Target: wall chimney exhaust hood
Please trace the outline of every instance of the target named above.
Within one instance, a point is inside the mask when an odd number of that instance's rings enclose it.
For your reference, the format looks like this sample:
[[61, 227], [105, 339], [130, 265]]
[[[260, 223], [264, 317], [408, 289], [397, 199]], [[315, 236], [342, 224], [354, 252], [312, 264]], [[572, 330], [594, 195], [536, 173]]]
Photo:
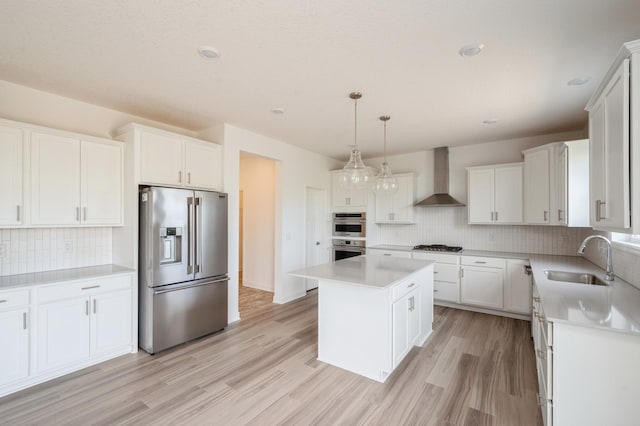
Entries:
[[422, 200], [415, 204], [415, 206], [424, 207], [456, 207], [465, 205], [449, 195], [449, 162], [448, 147], [440, 147], [434, 149], [434, 186], [435, 194]]

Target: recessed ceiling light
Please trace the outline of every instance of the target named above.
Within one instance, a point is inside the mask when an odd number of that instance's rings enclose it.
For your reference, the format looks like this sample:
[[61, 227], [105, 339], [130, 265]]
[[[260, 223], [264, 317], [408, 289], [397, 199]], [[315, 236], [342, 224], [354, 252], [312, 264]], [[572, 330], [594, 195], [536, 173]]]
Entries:
[[485, 47], [484, 44], [479, 43], [477, 44], [472, 44], [466, 45], [460, 48], [458, 52], [460, 56], [465, 57], [469, 57], [478, 55], [483, 49]]
[[580, 86], [586, 84], [591, 81], [591, 77], [589, 76], [585, 76], [581, 77], [578, 77], [574, 78], [566, 83], [570, 86]]
[[495, 124], [499, 121], [498, 120], [497, 118], [490, 118], [492, 119], [487, 119], [483, 120], [483, 124], [489, 125], [491, 124]]
[[220, 55], [217, 49], [214, 48], [210, 46], [202, 46], [198, 48], [198, 50], [199, 54], [203, 57], [209, 59], [214, 59], [219, 57]]
[[274, 114], [282, 114], [286, 111], [285, 110], [284, 108], [277, 107], [273, 107], [275, 108], [271, 108], [270, 111], [271, 112]]

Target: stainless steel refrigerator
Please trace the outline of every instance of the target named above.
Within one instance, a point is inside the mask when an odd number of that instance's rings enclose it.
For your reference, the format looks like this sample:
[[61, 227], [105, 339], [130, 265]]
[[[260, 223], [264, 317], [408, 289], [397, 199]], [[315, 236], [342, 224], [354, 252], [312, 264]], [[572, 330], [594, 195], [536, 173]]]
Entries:
[[156, 187], [141, 187], [139, 203], [139, 346], [151, 354], [222, 329], [227, 326], [227, 277], [228, 205], [227, 193]]

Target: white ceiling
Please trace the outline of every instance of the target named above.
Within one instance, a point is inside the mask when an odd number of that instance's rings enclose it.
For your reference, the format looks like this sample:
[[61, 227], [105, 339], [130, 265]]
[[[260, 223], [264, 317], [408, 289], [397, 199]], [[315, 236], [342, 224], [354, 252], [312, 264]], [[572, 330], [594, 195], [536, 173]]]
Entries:
[[[0, 5], [0, 79], [51, 92], [197, 131], [225, 122], [336, 158], [345, 158], [353, 138], [353, 103], [347, 95], [356, 89], [364, 93], [358, 105], [360, 147], [366, 158], [382, 153], [382, 124], [377, 117], [385, 113], [392, 117], [388, 124], [389, 148], [391, 153], [411, 152], [444, 145], [463, 145], [584, 128], [587, 118], [583, 108], [623, 42], [640, 38], [640, 0], [547, 0], [525, 1], [483, 0], [315, 0], [109, 0], [105, 1], [71, 0], [1, 0]], [[460, 47], [472, 43], [485, 43], [485, 49], [478, 57], [464, 58], [457, 54]], [[219, 49], [220, 58], [206, 61], [196, 53], [199, 46], [207, 44]], [[566, 85], [571, 78], [592, 75], [591, 83], [577, 88]], [[279, 116], [269, 111], [276, 106], [287, 110]], [[482, 120], [497, 118], [499, 123], [485, 126]]]

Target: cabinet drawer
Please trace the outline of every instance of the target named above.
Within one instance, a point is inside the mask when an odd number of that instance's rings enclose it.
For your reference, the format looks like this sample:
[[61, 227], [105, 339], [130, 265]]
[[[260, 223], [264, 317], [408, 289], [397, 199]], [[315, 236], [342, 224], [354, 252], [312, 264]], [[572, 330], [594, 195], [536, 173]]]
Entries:
[[448, 301], [458, 303], [459, 301], [459, 287], [457, 283], [434, 281], [434, 299], [437, 300]]
[[12, 291], [0, 292], [0, 311], [17, 307], [28, 305], [30, 300], [29, 295], [29, 290], [19, 290], [17, 291]]
[[393, 287], [392, 292], [392, 299], [394, 302], [402, 297], [411, 291], [417, 288], [421, 284], [417, 280], [417, 276], [414, 276]]
[[411, 252], [407, 251], [390, 250], [372, 249], [368, 249], [368, 254], [377, 256], [381, 256], [401, 258], [411, 258]]
[[457, 283], [459, 276], [459, 266], [451, 264], [434, 263], [434, 280], [447, 282], [452, 283]]
[[506, 266], [506, 260], [499, 258], [480, 257], [472, 256], [461, 256], [461, 265], [476, 266], [489, 267], [496, 268], [500, 268], [504, 269]]
[[117, 276], [115, 277], [106, 277], [102, 278], [56, 285], [39, 288], [39, 303], [43, 303], [77, 297], [88, 296], [108, 291], [130, 288], [131, 284], [131, 276]]
[[458, 265], [459, 263], [460, 256], [451, 254], [428, 253], [424, 252], [418, 252], [414, 251], [411, 256], [415, 259], [428, 260], [440, 263], [447, 264], [453, 264]]

